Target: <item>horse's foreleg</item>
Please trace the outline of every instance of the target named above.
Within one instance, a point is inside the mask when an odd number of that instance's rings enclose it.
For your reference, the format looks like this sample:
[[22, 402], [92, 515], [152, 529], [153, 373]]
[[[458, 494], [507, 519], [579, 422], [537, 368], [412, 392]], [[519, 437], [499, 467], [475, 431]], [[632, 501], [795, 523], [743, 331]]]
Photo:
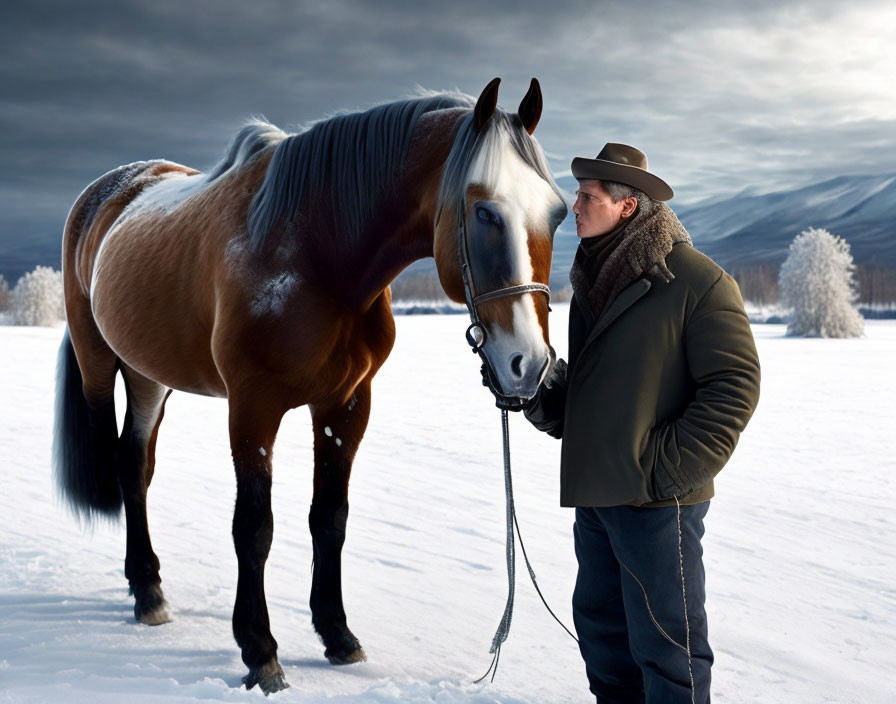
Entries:
[[313, 625], [325, 645], [325, 654], [332, 664], [344, 664], [366, 660], [364, 650], [347, 625], [343, 604], [341, 585], [341, 553], [345, 537], [348, 508], [348, 485], [353, 459], [367, 426], [370, 409], [370, 384], [368, 379], [360, 385], [347, 405], [333, 408], [315, 406], [312, 410], [315, 462], [313, 499], [309, 517], [309, 524], [313, 541], [314, 564], [310, 603]]
[[127, 538], [125, 573], [135, 600], [134, 612], [136, 620], [149, 625], [157, 625], [170, 621], [164, 596], [160, 586], [159, 561], [152, 548], [147, 521], [146, 500], [148, 488], [154, 472], [156, 440], [169, 390], [124, 366], [123, 371], [127, 393], [127, 409], [123, 430], [116, 449], [116, 469], [126, 514]]
[[238, 562], [238, 583], [232, 623], [234, 636], [241, 649], [242, 658], [250, 673], [242, 679], [249, 690], [257, 683], [266, 694], [289, 687], [277, 658], [277, 643], [272, 634], [264, 590], [264, 570], [273, 537], [273, 517], [271, 508], [272, 448], [282, 415], [271, 411], [263, 402], [252, 403], [230, 398], [230, 436], [237, 483], [237, 494], [232, 531]]

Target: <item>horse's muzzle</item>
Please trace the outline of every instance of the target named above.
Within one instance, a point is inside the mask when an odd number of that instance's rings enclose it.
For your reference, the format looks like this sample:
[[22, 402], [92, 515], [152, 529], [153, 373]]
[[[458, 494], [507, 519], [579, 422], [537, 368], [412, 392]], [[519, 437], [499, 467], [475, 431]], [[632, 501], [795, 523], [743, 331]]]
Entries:
[[539, 387], [545, 376], [550, 364], [550, 357], [546, 355], [541, 358], [535, 358], [520, 354], [515, 354], [510, 357], [508, 367], [502, 370], [502, 374], [496, 372], [489, 362], [485, 363], [486, 372], [484, 381], [495, 397], [498, 408], [514, 411], [522, 410], [536, 395]]

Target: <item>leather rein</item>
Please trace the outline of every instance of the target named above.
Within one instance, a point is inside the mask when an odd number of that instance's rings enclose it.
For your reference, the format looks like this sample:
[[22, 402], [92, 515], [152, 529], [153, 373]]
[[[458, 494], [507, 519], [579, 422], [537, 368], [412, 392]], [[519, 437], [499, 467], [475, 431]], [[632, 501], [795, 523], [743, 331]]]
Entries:
[[466, 338], [474, 353], [478, 353], [483, 362], [483, 383], [487, 385], [496, 398], [496, 405], [502, 410], [502, 426], [506, 504], [506, 556], [508, 575], [508, 596], [504, 612], [493, 639], [490, 651], [493, 655], [488, 671], [474, 682], [479, 683], [491, 674], [491, 682], [496, 674], [502, 645], [509, 635], [515, 599], [515, 558], [516, 550], [514, 530], [519, 537], [519, 542], [529, 574], [537, 593], [551, 615], [573, 639], [577, 640], [570, 630], [562, 623], [544, 599], [525, 550], [519, 530], [513, 497], [510, 460], [508, 410], [521, 410], [526, 402], [522, 399], [506, 396], [498, 390], [495, 374], [482, 350], [487, 341], [487, 332], [479, 316], [477, 306], [481, 303], [506, 297], [534, 292], [545, 293], [550, 304], [550, 289], [546, 285], [534, 282], [515, 285], [476, 294], [472, 276], [467, 238], [465, 212], [461, 200], [457, 213], [458, 253], [467, 307], [471, 318], [471, 323], [466, 332]]

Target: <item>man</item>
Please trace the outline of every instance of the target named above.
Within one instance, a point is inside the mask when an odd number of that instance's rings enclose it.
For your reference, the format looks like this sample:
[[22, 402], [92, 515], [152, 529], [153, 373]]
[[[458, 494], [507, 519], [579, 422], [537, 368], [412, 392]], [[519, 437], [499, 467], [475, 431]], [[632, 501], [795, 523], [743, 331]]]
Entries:
[[574, 295], [569, 318], [569, 364], [559, 360], [525, 413], [534, 426], [561, 439], [561, 504], [576, 507], [574, 539], [579, 567], [572, 609], [590, 687], [599, 702], [709, 702], [712, 653], [708, 642], [701, 540], [715, 476], [728, 460], [757, 403], [760, 377], [757, 353], [736, 282], [717, 265], [694, 248], [686, 230], [664, 202], [674, 196], [671, 187], [647, 169], [646, 155], [631, 146], [608, 143], [595, 159], [574, 158], [571, 171], [580, 183], [574, 210], [580, 243], [570, 274]]

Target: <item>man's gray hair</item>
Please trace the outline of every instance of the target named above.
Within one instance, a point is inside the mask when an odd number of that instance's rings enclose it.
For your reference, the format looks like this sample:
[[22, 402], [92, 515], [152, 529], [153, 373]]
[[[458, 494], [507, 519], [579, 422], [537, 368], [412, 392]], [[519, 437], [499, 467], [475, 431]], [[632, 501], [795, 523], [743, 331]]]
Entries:
[[638, 211], [643, 214], [647, 214], [651, 212], [657, 203], [642, 191], [626, 184], [614, 181], [600, 180], [601, 186], [610, 196], [614, 203], [628, 197], [635, 197], [638, 201]]

